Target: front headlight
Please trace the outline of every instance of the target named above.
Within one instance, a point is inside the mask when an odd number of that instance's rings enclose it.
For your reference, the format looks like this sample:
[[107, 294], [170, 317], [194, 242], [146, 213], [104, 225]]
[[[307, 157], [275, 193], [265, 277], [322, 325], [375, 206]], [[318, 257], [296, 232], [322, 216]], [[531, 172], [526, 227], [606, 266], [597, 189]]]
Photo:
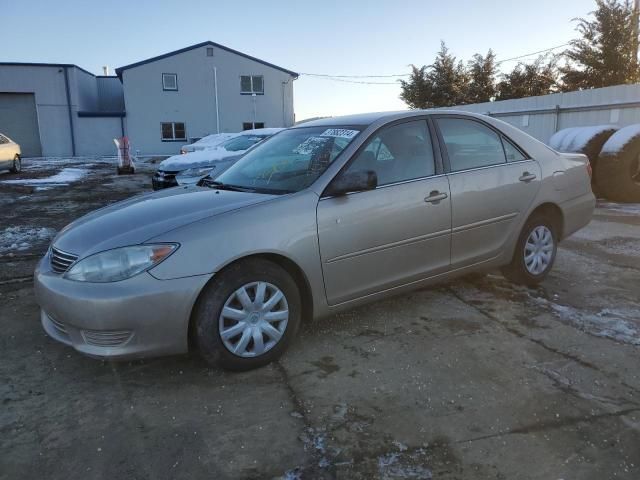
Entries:
[[208, 174], [215, 169], [215, 165], [214, 167], [206, 167], [190, 168], [183, 171], [177, 176], [192, 177], [199, 177], [204, 176]]
[[158, 244], [156, 245], [139, 245], [120, 248], [97, 253], [79, 261], [63, 276], [67, 279], [77, 281], [103, 283], [124, 280], [144, 271], [158, 264], [168, 257], [179, 247], [175, 244]]

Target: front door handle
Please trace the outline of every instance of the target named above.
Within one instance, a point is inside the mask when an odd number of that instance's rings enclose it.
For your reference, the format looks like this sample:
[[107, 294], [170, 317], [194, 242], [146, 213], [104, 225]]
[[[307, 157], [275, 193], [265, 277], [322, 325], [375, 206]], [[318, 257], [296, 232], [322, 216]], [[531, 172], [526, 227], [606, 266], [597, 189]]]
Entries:
[[536, 179], [537, 178], [535, 174], [531, 174], [531, 173], [525, 171], [519, 178], [519, 181], [527, 183], [532, 181]]
[[424, 201], [428, 203], [436, 204], [443, 200], [447, 198], [449, 196], [445, 193], [442, 193], [438, 191], [432, 191], [428, 196], [424, 198]]

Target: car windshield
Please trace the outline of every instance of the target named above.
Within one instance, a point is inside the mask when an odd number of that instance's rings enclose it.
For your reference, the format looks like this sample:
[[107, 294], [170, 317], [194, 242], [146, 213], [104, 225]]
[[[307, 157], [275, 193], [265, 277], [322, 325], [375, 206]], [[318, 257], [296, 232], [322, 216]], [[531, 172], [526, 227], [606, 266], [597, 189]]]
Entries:
[[224, 148], [229, 151], [243, 151], [248, 149], [252, 146], [268, 137], [264, 135], [243, 135], [230, 139], [220, 145]]
[[274, 136], [248, 153], [238, 162], [218, 177], [216, 183], [236, 187], [269, 193], [287, 193], [300, 191], [313, 183], [361, 131], [352, 127], [307, 127], [286, 130]]

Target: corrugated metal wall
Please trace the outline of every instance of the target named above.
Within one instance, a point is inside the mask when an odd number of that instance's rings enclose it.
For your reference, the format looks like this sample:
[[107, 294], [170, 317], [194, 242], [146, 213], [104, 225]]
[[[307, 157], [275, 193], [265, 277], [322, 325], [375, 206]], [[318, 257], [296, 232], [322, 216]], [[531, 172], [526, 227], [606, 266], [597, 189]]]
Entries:
[[110, 112], [121, 112], [125, 111], [124, 97], [122, 84], [117, 76], [110, 77], [100, 76], [96, 78], [97, 86], [98, 108], [99, 111]]
[[559, 130], [570, 127], [609, 124], [624, 126], [640, 122], [640, 84], [634, 85], [622, 85], [589, 90], [554, 94], [549, 95], [452, 107], [454, 109], [484, 114], [500, 119], [517, 127], [547, 144], [552, 135]]

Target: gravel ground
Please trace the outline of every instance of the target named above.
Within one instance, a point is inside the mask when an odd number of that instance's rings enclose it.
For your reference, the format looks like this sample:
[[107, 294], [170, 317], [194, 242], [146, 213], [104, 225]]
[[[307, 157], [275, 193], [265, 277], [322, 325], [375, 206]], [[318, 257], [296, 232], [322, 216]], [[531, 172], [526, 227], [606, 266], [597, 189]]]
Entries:
[[32, 269], [56, 231], [83, 213], [149, 189], [153, 164], [140, 163], [137, 175], [116, 177], [113, 159], [28, 160], [21, 175], [0, 174], [0, 317], [2, 361], [0, 365], [0, 478], [154, 478], [274, 478], [565, 479], [640, 479], [640, 205], [601, 203], [591, 224], [562, 243], [552, 275], [537, 290], [513, 286], [497, 273], [460, 280], [374, 304], [304, 326], [300, 336], [280, 362], [256, 371], [235, 374], [208, 367], [194, 355], [124, 363], [110, 363], [89, 359], [48, 338], [41, 329], [31, 283]]

